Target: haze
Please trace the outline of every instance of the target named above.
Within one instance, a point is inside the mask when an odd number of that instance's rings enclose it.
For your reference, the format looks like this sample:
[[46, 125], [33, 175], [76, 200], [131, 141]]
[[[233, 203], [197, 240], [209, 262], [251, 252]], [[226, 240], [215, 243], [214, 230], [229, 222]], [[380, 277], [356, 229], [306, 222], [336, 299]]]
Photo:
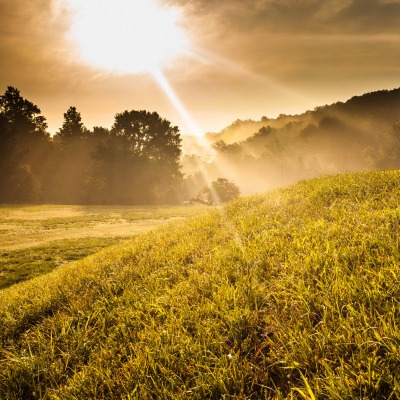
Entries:
[[[49, 131], [54, 134], [62, 125], [63, 113], [72, 105], [78, 109], [86, 126], [111, 126], [116, 113], [129, 109], [156, 111], [179, 127], [182, 134], [195, 134], [220, 130], [238, 118], [259, 119], [263, 116], [274, 117], [281, 113], [292, 114], [378, 89], [391, 89], [399, 86], [400, 66], [400, 1], [396, 0], [231, 0], [95, 1], [82, 2], [62, 0], [0, 0], [1, 47], [0, 76], [2, 93], [8, 85], [18, 88], [24, 96], [39, 106], [49, 122]], [[82, 31], [82, 15], [92, 24]], [[129, 29], [119, 29], [118, 21]]]

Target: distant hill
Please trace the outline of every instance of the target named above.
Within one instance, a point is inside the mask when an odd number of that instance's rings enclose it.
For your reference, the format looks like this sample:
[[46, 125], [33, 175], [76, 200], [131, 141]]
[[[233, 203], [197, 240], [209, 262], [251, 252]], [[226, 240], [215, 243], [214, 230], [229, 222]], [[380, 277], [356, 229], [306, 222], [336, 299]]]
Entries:
[[400, 88], [392, 90], [383, 90], [369, 93], [359, 96], [355, 96], [345, 102], [337, 102], [333, 104], [317, 107], [312, 111], [306, 111], [305, 113], [297, 115], [288, 115], [282, 114], [277, 118], [272, 118], [262, 117], [260, 121], [250, 119], [246, 120], [237, 120], [230, 125], [219, 132], [210, 132], [206, 134], [206, 138], [212, 142], [222, 140], [228, 144], [245, 140], [257, 132], [263, 127], [268, 126], [273, 128], [280, 129], [291, 123], [296, 123], [302, 125], [313, 123], [317, 124], [323, 117], [335, 117], [347, 119], [364, 118], [370, 123], [370, 128], [379, 127], [388, 123], [390, 125], [395, 121], [400, 118]]
[[242, 121], [238, 120], [220, 132], [207, 134], [207, 139], [212, 143], [216, 153], [213, 163], [204, 163], [203, 168], [211, 179], [223, 176], [236, 182], [245, 194], [257, 192], [295, 182], [301, 179], [305, 179], [331, 173], [400, 167], [400, 89], [384, 90], [353, 97], [345, 103], [340, 102], [316, 108], [315, 110], [292, 116], [282, 115], [275, 119], [263, 118], [259, 121], [246, 120]]

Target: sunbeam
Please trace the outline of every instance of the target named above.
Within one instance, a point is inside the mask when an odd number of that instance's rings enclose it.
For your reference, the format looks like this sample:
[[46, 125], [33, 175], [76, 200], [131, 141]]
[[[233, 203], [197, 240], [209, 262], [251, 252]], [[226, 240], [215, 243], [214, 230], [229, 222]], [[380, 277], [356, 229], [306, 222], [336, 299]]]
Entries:
[[151, 69], [151, 73], [156, 82], [163, 92], [167, 97], [175, 109], [183, 119], [187, 127], [190, 131], [189, 133], [199, 137], [202, 133], [200, 128], [195, 122], [180, 100], [169, 82], [164, 74], [160, 69], [156, 68]]

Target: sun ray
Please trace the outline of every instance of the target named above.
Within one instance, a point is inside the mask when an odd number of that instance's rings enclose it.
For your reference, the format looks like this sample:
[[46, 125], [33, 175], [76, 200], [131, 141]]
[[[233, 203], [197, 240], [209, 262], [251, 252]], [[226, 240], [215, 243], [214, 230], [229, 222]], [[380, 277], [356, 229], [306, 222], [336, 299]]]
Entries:
[[[159, 69], [153, 69], [152, 74], [155, 80], [176, 110], [180, 115], [192, 133], [196, 136], [198, 144], [210, 153], [215, 152], [210, 144], [205, 137], [201, 133], [199, 128], [177, 95], [163, 72]], [[204, 180], [207, 184], [217, 205], [221, 205], [221, 201], [217, 193], [213, 188], [212, 183], [212, 179], [204, 166], [202, 162], [197, 162], [197, 168]], [[224, 174], [223, 177], [228, 173], [230, 179], [235, 179], [235, 171], [226, 165], [222, 170], [221, 166], [218, 166], [218, 170]]]
[[161, 69], [153, 68], [151, 71], [151, 73], [156, 82], [168, 99], [175, 109], [179, 114], [192, 134], [198, 137], [201, 136], [201, 130], [200, 128], [193, 119], [177, 95]]

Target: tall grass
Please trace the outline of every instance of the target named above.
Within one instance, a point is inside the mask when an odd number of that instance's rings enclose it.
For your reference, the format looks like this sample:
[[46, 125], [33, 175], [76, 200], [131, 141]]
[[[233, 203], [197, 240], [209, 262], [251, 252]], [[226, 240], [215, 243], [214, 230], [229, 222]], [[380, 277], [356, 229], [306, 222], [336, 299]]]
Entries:
[[399, 261], [400, 171], [388, 171], [344, 175], [315, 179], [263, 195], [244, 198], [185, 222], [175, 222], [42, 276], [0, 291], [1, 346], [0, 391], [4, 399], [154, 399], [273, 399], [306, 399], [400, 398], [400, 265]]

